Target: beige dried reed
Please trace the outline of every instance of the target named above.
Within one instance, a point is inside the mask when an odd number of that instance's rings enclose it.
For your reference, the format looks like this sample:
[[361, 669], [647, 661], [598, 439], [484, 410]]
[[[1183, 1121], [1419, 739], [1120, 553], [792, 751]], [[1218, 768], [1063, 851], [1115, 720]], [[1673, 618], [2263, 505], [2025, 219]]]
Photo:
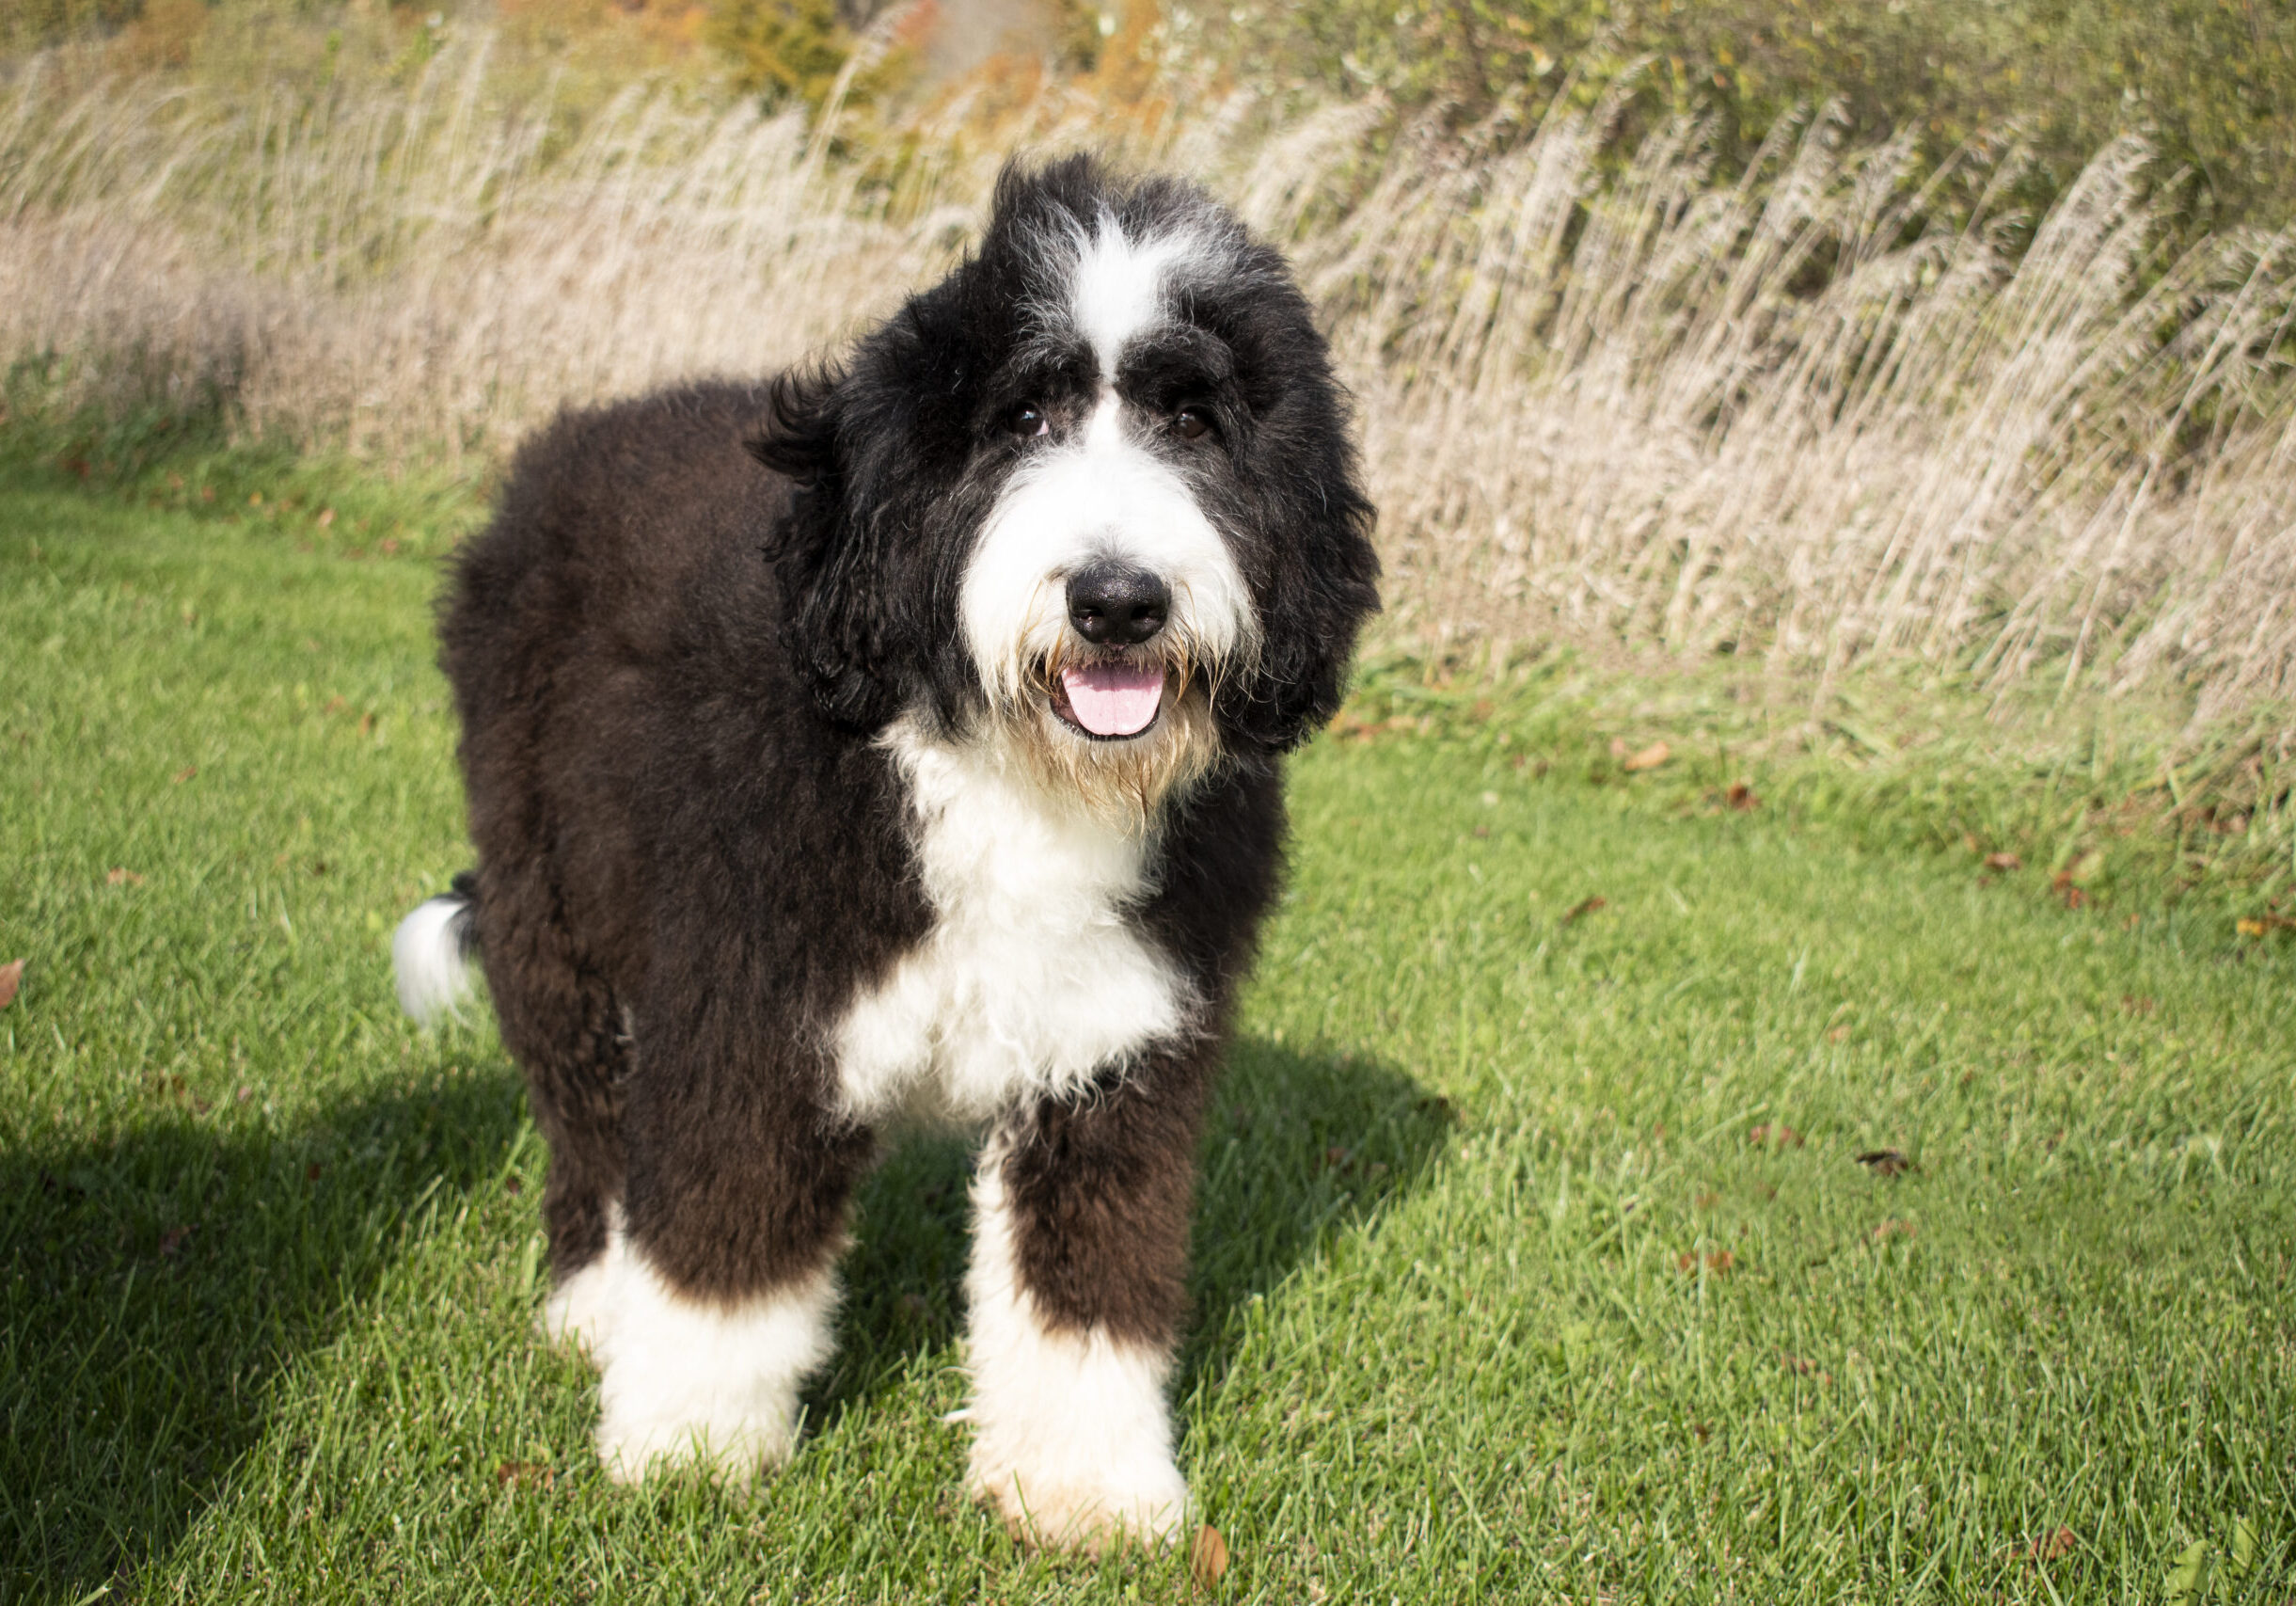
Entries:
[[[1734, 653], [1797, 681], [1909, 656], [1998, 688], [2098, 686], [2168, 694], [2205, 721], [2241, 716], [2296, 695], [2296, 414], [2285, 371], [2296, 298], [2296, 233], [2215, 238], [2164, 262], [2141, 146], [2110, 147], [2036, 225], [1990, 214], [1944, 229], [1908, 142], [1845, 151], [1825, 114], [1781, 128], [1743, 178], [1717, 181], [1696, 125], [1672, 123], [1619, 151], [1612, 105], [1558, 104], [1528, 128], [1408, 129], [1377, 104], [1334, 106], [1288, 122], [1209, 94], [1161, 120], [1121, 119], [1053, 85], [988, 136], [961, 101], [875, 136], [898, 162], [831, 153], [835, 133], [639, 85], [571, 131], [548, 104], [501, 96], [482, 43], [447, 53], [410, 84], [224, 96], [127, 80], [71, 93], [36, 70], [0, 91], [0, 351], [60, 355], [86, 385], [215, 389], [247, 428], [389, 460], [500, 453], [549, 410], [698, 373], [755, 373], [826, 351], [964, 249], [1004, 150], [1115, 144], [1123, 158], [1196, 172], [1293, 253], [1359, 401], [1388, 570], [1389, 628], [1434, 654], [1491, 653], [1558, 638], [1681, 659]], [[2001, 187], [2017, 169], [2014, 153], [1966, 161]]]

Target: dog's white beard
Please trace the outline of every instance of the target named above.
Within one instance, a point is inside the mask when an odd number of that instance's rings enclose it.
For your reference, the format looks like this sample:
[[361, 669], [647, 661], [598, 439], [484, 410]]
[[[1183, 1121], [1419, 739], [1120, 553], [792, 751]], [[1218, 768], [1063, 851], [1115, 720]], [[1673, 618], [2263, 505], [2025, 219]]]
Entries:
[[1068, 728], [1050, 706], [1049, 695], [1039, 691], [1028, 704], [990, 712], [982, 736], [994, 755], [1026, 772], [1037, 787], [1054, 799], [1069, 800], [1109, 825], [1135, 834], [1149, 830], [1165, 805], [1184, 795], [1211, 771], [1221, 751], [1208, 690], [1198, 681], [1168, 694], [1153, 726], [1140, 736], [1116, 740], [1096, 740]]

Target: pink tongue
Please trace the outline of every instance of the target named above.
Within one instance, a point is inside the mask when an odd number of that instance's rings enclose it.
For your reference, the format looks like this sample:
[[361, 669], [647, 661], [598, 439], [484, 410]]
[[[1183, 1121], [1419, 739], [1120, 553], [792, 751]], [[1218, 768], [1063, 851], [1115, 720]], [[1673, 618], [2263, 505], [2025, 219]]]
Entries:
[[1063, 668], [1062, 681], [1071, 712], [1085, 730], [1103, 737], [1132, 736], [1146, 728], [1156, 718], [1164, 684], [1164, 672], [1161, 666], [1132, 667], [1119, 665], [1097, 664]]

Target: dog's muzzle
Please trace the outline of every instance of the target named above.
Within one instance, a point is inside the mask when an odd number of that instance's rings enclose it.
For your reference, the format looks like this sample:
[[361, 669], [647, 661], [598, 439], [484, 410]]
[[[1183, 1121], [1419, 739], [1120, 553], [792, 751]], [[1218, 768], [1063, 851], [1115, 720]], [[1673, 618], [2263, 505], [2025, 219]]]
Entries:
[[1077, 635], [1105, 655], [1069, 661], [1060, 668], [1053, 689], [1053, 708], [1061, 718], [1086, 736], [1106, 741], [1142, 735], [1155, 723], [1164, 701], [1168, 673], [1161, 653], [1139, 652], [1164, 631], [1172, 606], [1170, 588], [1161, 577], [1146, 569], [1116, 561], [1100, 561], [1075, 571], [1067, 581], [1065, 598], [1069, 623]]

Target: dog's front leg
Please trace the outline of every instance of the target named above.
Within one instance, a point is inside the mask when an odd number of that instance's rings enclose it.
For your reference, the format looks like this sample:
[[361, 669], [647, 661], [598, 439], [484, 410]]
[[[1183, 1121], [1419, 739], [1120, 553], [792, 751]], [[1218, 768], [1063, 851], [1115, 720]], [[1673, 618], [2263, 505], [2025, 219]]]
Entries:
[[639, 1022], [637, 1066], [626, 1095], [628, 1164], [625, 1226], [610, 1248], [604, 1298], [612, 1305], [595, 1356], [601, 1366], [598, 1451], [610, 1477], [632, 1483], [659, 1469], [692, 1464], [742, 1478], [785, 1461], [795, 1447], [801, 1385], [830, 1354], [847, 1197], [871, 1149], [871, 1135], [823, 1107], [801, 1047], [723, 1002], [690, 1021]]
[[974, 1185], [975, 1239], [967, 1283], [970, 1311], [967, 1360], [973, 1383], [970, 1487], [1026, 1539], [1097, 1552], [1116, 1542], [1163, 1543], [1180, 1530], [1190, 1513], [1189, 1490], [1177, 1466], [1166, 1391], [1184, 1299], [1185, 1255], [1206, 1055], [1177, 1055], [1149, 1063], [1110, 1089], [1075, 1104], [1049, 1103], [1022, 1112], [997, 1130], [981, 1155]]

